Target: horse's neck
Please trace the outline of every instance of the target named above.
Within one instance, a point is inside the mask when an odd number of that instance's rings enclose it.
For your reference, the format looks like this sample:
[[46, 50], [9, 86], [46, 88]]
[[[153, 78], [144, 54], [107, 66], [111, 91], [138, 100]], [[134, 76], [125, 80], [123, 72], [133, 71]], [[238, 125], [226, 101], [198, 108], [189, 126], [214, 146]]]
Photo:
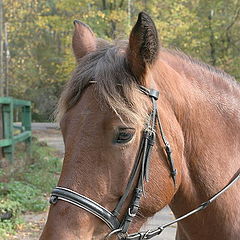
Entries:
[[[183, 106], [186, 99], [185, 105], [177, 118], [182, 128], [185, 142], [185, 146], [181, 184], [179, 189], [175, 196], [171, 206], [176, 216], [179, 216], [198, 206], [202, 202], [207, 200], [227, 184], [240, 168], [240, 99], [240, 91], [236, 89], [231, 89], [231, 86], [227, 86], [225, 90], [221, 89], [214, 89], [213, 84], [220, 88], [216, 83], [213, 83], [198, 79], [204, 76], [207, 77], [208, 73], [201, 76], [191, 74], [191, 70], [188, 72], [181, 71], [178, 64], [178, 69], [176, 68], [176, 76], [182, 78], [181, 94], [187, 96], [180, 98]], [[209, 208], [181, 223], [179, 228], [181, 239], [219, 239], [226, 240], [239, 239], [240, 229], [240, 193], [239, 189], [240, 183], [237, 183], [214, 203]], [[212, 81], [219, 81], [219, 84], [224, 84], [224, 79], [212, 79]], [[209, 81], [211, 81], [212, 76], [209, 72]], [[173, 64], [170, 68], [175, 68]], [[178, 115], [178, 110], [174, 112]]]

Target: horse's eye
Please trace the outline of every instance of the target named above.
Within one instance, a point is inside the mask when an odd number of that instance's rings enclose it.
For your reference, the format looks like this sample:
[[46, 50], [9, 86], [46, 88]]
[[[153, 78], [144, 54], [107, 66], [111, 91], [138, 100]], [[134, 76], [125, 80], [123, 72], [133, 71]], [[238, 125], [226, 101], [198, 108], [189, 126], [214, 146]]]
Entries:
[[118, 134], [117, 134], [115, 142], [118, 143], [125, 143], [129, 142], [132, 138], [134, 134], [135, 130], [134, 132], [134, 129], [130, 128], [120, 128]]

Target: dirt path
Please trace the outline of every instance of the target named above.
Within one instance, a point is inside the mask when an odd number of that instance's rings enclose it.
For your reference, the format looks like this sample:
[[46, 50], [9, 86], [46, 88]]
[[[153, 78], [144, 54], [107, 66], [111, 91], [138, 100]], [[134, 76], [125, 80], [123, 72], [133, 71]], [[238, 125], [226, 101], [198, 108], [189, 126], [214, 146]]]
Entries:
[[9, 238], [9, 240], [38, 240], [39, 238], [39, 236], [42, 231], [42, 230], [47, 218], [47, 211], [40, 213], [29, 213], [24, 215], [23, 218], [26, 223], [26, 224], [21, 230], [20, 228], [16, 235]]
[[[24, 215], [23, 217], [26, 223], [26, 225], [23, 229], [19, 229], [18, 233], [13, 237], [8, 240], [38, 240], [42, 230], [47, 218], [47, 211], [42, 213], [29, 213]], [[40, 141], [46, 142], [49, 146], [54, 147], [57, 151], [59, 157], [63, 157], [64, 153], [64, 146], [61, 134], [56, 124], [45, 124], [37, 123], [33, 125], [33, 132], [34, 136], [37, 136]], [[168, 207], [166, 207], [159, 213], [158, 213], [144, 225], [142, 229], [148, 230], [149, 229], [153, 229], [174, 219], [174, 217], [172, 213]], [[164, 230], [164, 231], [160, 236], [155, 239], [157, 240], [174, 240], [176, 229], [176, 224]]]

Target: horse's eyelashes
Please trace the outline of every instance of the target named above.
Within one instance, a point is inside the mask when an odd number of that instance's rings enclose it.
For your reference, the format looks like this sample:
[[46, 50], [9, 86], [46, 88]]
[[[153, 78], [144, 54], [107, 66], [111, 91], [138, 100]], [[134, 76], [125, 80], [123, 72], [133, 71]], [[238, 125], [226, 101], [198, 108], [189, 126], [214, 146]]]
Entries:
[[121, 132], [118, 134], [117, 143], [123, 143], [127, 142], [131, 140], [133, 136], [133, 134], [128, 132]]
[[129, 142], [133, 137], [134, 133], [135, 133], [135, 129], [131, 128], [119, 128], [115, 139], [114, 142], [115, 143], [121, 144]]

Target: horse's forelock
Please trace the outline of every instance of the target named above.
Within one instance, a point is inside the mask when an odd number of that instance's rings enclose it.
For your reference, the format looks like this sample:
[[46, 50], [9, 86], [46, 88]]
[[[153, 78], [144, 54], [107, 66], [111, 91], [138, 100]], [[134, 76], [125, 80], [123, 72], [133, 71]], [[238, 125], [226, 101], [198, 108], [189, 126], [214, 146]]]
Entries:
[[137, 84], [133, 76], [130, 71], [126, 60], [126, 56], [125, 52], [127, 47], [127, 41], [118, 41], [115, 45], [111, 45], [105, 41], [99, 40], [98, 50], [87, 55], [81, 59], [73, 74], [71, 80], [66, 85], [59, 101], [56, 113], [56, 119], [60, 120], [65, 112], [75, 105], [78, 101], [84, 88], [88, 86], [91, 81], [96, 81], [95, 88], [97, 89], [96, 94], [101, 98], [102, 102], [107, 104], [122, 120], [126, 119], [131, 122], [141, 121], [142, 123], [144, 118], [146, 120], [147, 112], [142, 100], [136, 92], [137, 88]]

